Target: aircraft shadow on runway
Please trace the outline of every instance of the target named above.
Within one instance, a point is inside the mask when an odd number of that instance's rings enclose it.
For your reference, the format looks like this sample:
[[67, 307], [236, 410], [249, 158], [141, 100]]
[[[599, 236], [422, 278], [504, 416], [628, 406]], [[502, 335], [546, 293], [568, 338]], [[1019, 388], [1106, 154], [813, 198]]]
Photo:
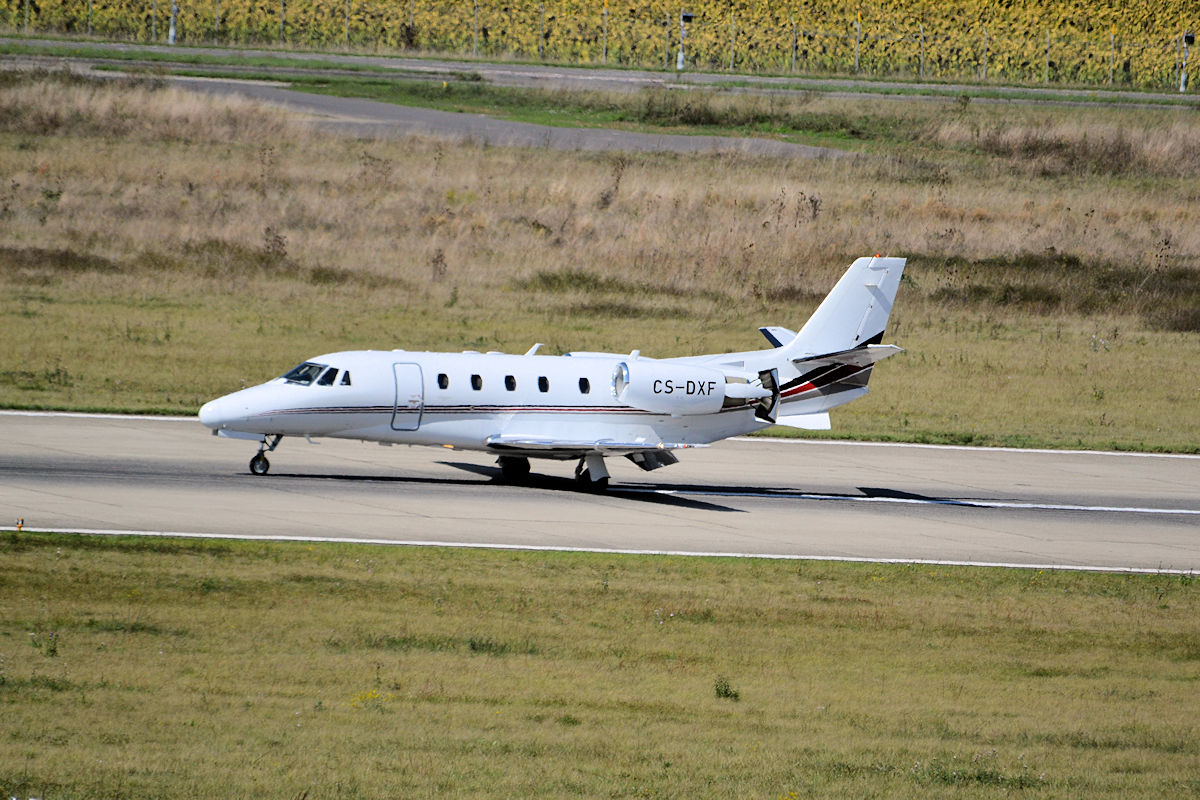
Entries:
[[[488, 484], [467, 478], [437, 478], [410, 476], [390, 476], [314, 473], [296, 473], [272, 472], [270, 479], [315, 480], [365, 484], [374, 483], [408, 485], [425, 485], [475, 487], [483, 485], [516, 486], [545, 491], [566, 492], [583, 495], [574, 479], [533, 473], [518, 482], [506, 480], [498, 467], [461, 462], [440, 461], [436, 463], [468, 472], [490, 480]], [[604, 495], [650, 504], [700, 510], [736, 513], [746, 513], [745, 510], [699, 499], [658, 492], [653, 485], [644, 490], [641, 485], [613, 485]], [[669, 491], [673, 487], [661, 487]]]
[[[604, 495], [637, 502], [665, 506], [731, 513], [749, 513], [745, 510], [698, 497], [754, 498], [811, 501], [850, 501], [879, 500], [908, 501], [923, 505], [954, 506], [966, 508], [979, 507], [972, 499], [939, 497], [877, 487], [857, 487], [857, 492], [814, 492], [795, 487], [788, 487], [652, 483], [612, 484]], [[465, 462], [439, 461], [435, 463], [488, 479], [488, 485], [522, 487], [542, 491], [581, 493], [575, 479], [537, 473], [532, 473], [518, 481], [505, 480], [499, 467]], [[480, 481], [467, 478], [437, 478], [410, 476], [387, 476], [332, 474], [277, 473], [273, 477], [280, 478], [369, 483], [479, 487]]]
[[[725, 511], [743, 511], [714, 503], [691, 500], [685, 495], [791, 499], [811, 501], [859, 501], [876, 499], [913, 502], [919, 504], [968, 507], [979, 507], [972, 499], [939, 497], [885, 488], [857, 487], [860, 494], [848, 493], [813, 492], [794, 487], [722, 486], [690, 484], [635, 483], [612, 485], [606, 493], [624, 498]], [[519, 484], [540, 489], [577, 492], [578, 488], [574, 480], [532, 473]], [[498, 467], [460, 462], [442, 462], [438, 463], [492, 478], [495, 483], [506, 483]]]
[[[504, 479], [500, 467], [461, 462], [440, 461], [436, 463], [470, 472], [485, 477], [491, 478], [493, 483], [523, 486], [543, 490], [572, 492], [576, 494], [580, 493], [580, 488], [574, 479], [531, 473], [517, 483]], [[632, 487], [618, 484], [611, 486], [604, 494], [647, 503], [702, 510], [738, 513], [746, 513], [742, 510], [719, 504], [671, 494], [640, 491], [642, 484]]]

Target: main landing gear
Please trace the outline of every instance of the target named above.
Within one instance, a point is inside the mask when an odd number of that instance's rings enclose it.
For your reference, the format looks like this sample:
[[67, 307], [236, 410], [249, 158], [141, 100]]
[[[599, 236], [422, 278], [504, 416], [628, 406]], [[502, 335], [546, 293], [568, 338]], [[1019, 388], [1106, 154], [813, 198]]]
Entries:
[[498, 457], [497, 461], [504, 479], [511, 482], [518, 482], [527, 478], [530, 472], [530, 463], [528, 458], [521, 456], [502, 456]]
[[609, 474], [604, 462], [604, 457], [597, 454], [590, 454], [581, 458], [575, 470], [575, 478], [577, 485], [581, 490], [600, 493], [607, 491], [609, 483]]
[[265, 452], [271, 452], [276, 448], [283, 437], [280, 435], [276, 435], [269, 437], [265, 437], [260, 444], [259, 452], [249, 461], [249, 469], [252, 474], [257, 475], [265, 475], [269, 471], [270, 465], [269, 460], [265, 457]]
[[[603, 455], [593, 454], [582, 457], [575, 469], [575, 478], [577, 489], [590, 492], [605, 492], [609, 485], [609, 474], [605, 465]], [[520, 483], [526, 480], [530, 473], [530, 462], [528, 456], [500, 455], [497, 460], [504, 481], [512, 483]]]

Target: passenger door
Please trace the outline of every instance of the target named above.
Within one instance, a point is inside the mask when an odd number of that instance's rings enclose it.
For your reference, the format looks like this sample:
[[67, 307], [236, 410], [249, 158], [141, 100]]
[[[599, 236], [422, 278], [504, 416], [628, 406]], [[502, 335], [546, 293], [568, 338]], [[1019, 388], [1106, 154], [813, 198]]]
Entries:
[[393, 365], [396, 385], [394, 411], [391, 425], [392, 429], [405, 431], [418, 430], [423, 412], [423, 379], [421, 367], [413, 363], [397, 363]]

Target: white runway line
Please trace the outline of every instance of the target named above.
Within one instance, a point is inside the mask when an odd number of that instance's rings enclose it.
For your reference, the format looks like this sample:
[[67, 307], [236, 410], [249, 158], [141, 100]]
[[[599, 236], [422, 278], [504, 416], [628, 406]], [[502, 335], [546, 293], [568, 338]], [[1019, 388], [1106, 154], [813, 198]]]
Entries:
[[1065, 504], [1045, 504], [1001, 501], [907, 497], [881, 497], [796, 493], [787, 492], [691, 489], [645, 489], [633, 487], [620, 486], [611, 488], [610, 493], [631, 493], [696, 496], [739, 497], [790, 500], [807, 500], [941, 506], [1019, 510], [1064, 511], [1141, 514], [1200, 516], [1200, 509], [1177, 509], [1144, 507], [1092, 506]]
[[[751, 559], [961, 567], [971, 567], [1153, 575], [1196, 575], [1194, 570], [1086, 565], [941, 560], [901, 558], [872, 558], [822, 555], [765, 554], [668, 550], [650, 550], [482, 543], [397, 540], [344, 537], [308, 537], [304, 536], [229, 534], [186, 532], [89, 529], [30, 529], [26, 532], [73, 535], [116, 536], [305, 543], [329, 543], [385, 546], [434, 547], [512, 551], [584, 553], [620, 555], [656, 555], [660, 556]], [[14, 526], [0, 526], [0, 532], [18, 532]]]
[[103, 413], [65, 412], [10, 410], [0, 410], [0, 416], [31, 417], [106, 420], [189, 422], [199, 425], [199, 418], [195, 416], [143, 415]]
[[1037, 448], [1011, 448], [988, 446], [943, 445], [935, 444], [841, 440], [819, 440], [785, 437], [751, 436], [730, 437], [729, 441], [751, 442], [764, 441], [781, 444], [838, 445], [849, 447], [864, 447], [922, 449], [950, 451], [1036, 454], [1053, 455], [1075, 455], [1200, 460], [1200, 455], [1193, 454], [1065, 449]]

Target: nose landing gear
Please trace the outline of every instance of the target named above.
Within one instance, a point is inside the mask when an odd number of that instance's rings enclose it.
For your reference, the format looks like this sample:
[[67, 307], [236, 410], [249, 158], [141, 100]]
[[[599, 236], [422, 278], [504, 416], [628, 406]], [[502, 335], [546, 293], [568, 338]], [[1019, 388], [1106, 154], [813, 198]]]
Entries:
[[265, 452], [271, 452], [276, 448], [283, 437], [280, 435], [275, 435], [270, 437], [266, 437], [261, 441], [259, 451], [249, 462], [249, 469], [252, 474], [257, 475], [264, 475], [268, 473], [270, 466], [269, 460], [265, 457]]

